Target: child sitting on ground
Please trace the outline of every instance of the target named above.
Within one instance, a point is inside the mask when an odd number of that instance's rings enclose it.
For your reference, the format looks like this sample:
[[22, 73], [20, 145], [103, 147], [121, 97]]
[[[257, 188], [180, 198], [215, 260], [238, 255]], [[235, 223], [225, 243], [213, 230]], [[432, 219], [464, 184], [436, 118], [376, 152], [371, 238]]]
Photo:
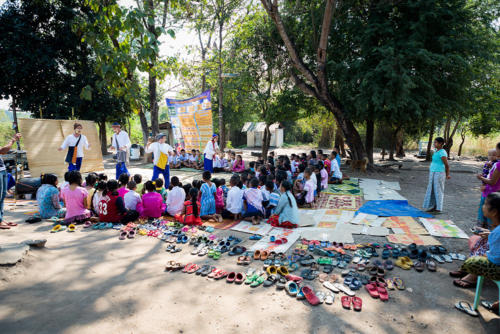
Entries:
[[117, 191], [120, 197], [123, 199], [125, 194], [129, 191], [128, 190], [126, 187], [130, 179], [129, 175], [125, 173], [121, 174], [118, 179], [119, 187]]
[[175, 216], [176, 220], [184, 224], [189, 225], [201, 225], [202, 223], [200, 216], [200, 204], [198, 201], [198, 190], [195, 188], [190, 188], [188, 195], [184, 204], [183, 210], [181, 214]]
[[200, 199], [201, 206], [201, 210], [200, 214], [202, 219], [216, 220], [220, 222], [222, 221], [222, 217], [216, 213], [216, 201], [215, 203], [216, 186], [211, 181], [211, 174], [208, 170], [202, 173], [202, 178], [205, 183], [202, 184], [200, 189], [201, 195], [201, 201]]
[[266, 218], [267, 218], [272, 214], [274, 209], [278, 204], [280, 196], [280, 195], [279, 191], [275, 189], [275, 183], [271, 181], [267, 181], [265, 187], [269, 194], [269, 198], [267, 206], [265, 207], [266, 213]]
[[337, 160], [338, 155], [336, 151], [332, 151], [331, 156], [331, 165], [330, 178], [329, 183], [335, 184], [339, 184], [342, 183], [342, 178], [343, 176], [338, 163], [338, 158]]
[[68, 177], [68, 181], [69, 185], [62, 190], [62, 195], [65, 205], [66, 209], [66, 213], [64, 222], [65, 224], [76, 223], [81, 223], [87, 220], [91, 217], [91, 213], [85, 206], [86, 199], [88, 195], [87, 189], [81, 187], [82, 181], [82, 177], [79, 171], [70, 171]]
[[180, 155], [179, 156], [179, 160], [181, 167], [188, 167], [189, 165], [188, 155], [186, 153], [184, 149], [181, 149]]
[[167, 207], [167, 213], [172, 216], [177, 215], [181, 213], [183, 209], [183, 204], [185, 200], [186, 194], [183, 188], [179, 186], [180, 183], [178, 177], [173, 176], [170, 183], [172, 187], [168, 195], [166, 203]]
[[96, 190], [92, 198], [92, 209], [93, 213], [95, 216], [99, 216], [99, 203], [103, 195], [103, 193], [107, 188], [107, 182], [105, 181], [98, 181], [96, 188]]
[[107, 187], [103, 194], [103, 195], [98, 205], [99, 209], [99, 222], [116, 223], [120, 223], [125, 216], [127, 212], [125, 207], [123, 198], [119, 195], [118, 190], [119, 183], [115, 180], [111, 180], [107, 182]]
[[318, 168], [320, 171], [320, 178], [321, 190], [327, 189], [328, 187], [328, 173], [324, 167], [323, 161], [319, 161], [318, 164]]
[[224, 171], [231, 172], [234, 165], [236, 159], [235, 154], [234, 152], [228, 152], [227, 155], [228, 156], [227, 161], [227, 166]]
[[231, 187], [229, 191], [227, 196], [226, 207], [222, 212], [222, 217], [224, 218], [237, 220], [242, 212], [243, 204], [243, 191], [241, 188], [241, 183], [239, 175], [233, 175], [230, 180], [230, 185]]
[[45, 219], [55, 217], [62, 218], [65, 214], [65, 210], [61, 208], [60, 201], [59, 191], [57, 187], [58, 179], [56, 175], [52, 174], [46, 174], [41, 177], [41, 185], [37, 192], [36, 197], [39, 209], [40, 218]]
[[202, 170], [204, 169], [204, 157], [199, 150], [196, 151], [197, 155], [197, 169]]
[[217, 214], [221, 214], [224, 207], [224, 196], [222, 187], [222, 183], [221, 179], [215, 179], [213, 180], [216, 187], [215, 200], [216, 208], [216, 212]]
[[129, 181], [127, 185], [129, 192], [127, 192], [124, 196], [125, 208], [128, 210], [132, 210], [137, 211], [137, 204], [141, 202], [141, 196], [136, 192], [137, 188], [136, 182], [134, 181]]
[[143, 189], [144, 185], [142, 182], [142, 175], [138, 174], [136, 174], [133, 176], [133, 180], [136, 184], [136, 191], [138, 194], [142, 194]]
[[264, 217], [264, 209], [262, 205], [263, 200], [262, 193], [257, 188], [258, 184], [258, 180], [254, 177], [250, 182], [250, 188], [245, 190], [243, 197], [244, 201], [244, 210], [243, 219], [250, 221], [255, 225], [259, 224], [262, 217]]
[[153, 182], [156, 188], [156, 192], [158, 192], [162, 197], [164, 202], [166, 203], [168, 196], [168, 191], [163, 187], [164, 183], [163, 179], [159, 178], [155, 180]]
[[241, 155], [237, 155], [236, 158], [236, 160], [233, 165], [232, 171], [235, 172], [243, 172], [245, 169], [245, 165]]
[[86, 201], [86, 208], [90, 210], [92, 209], [92, 199], [95, 192], [95, 187], [97, 180], [97, 174], [95, 173], [90, 173], [86, 176], [85, 181], [85, 189], [87, 190], [88, 194]]
[[137, 210], [140, 216], [146, 218], [160, 218], [165, 211], [166, 207], [161, 194], [157, 193], [155, 185], [152, 181], [147, 181], [144, 186], [147, 193], [142, 196], [142, 201], [137, 204]]
[[187, 165], [191, 168], [197, 168], [197, 156], [196, 151], [194, 148], [192, 151], [191, 149], [191, 154], [189, 154], [188, 158], [189, 164]]
[[311, 176], [312, 172], [310, 168], [306, 168], [304, 172], [304, 177], [306, 181], [303, 190], [299, 196], [297, 198], [297, 203], [299, 206], [308, 207], [312, 207], [312, 203], [314, 202], [314, 194], [315, 190], [317, 187], [317, 185], [313, 180]]
[[171, 169], [178, 169], [181, 167], [181, 163], [180, 163], [178, 155], [176, 150], [174, 150], [172, 155], [170, 155], [168, 159], [169, 163]]

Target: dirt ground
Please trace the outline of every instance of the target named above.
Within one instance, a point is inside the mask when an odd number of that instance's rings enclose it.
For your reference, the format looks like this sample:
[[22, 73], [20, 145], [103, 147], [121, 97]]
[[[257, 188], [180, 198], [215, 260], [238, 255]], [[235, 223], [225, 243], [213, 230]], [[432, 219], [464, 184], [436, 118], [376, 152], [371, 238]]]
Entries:
[[[314, 307], [290, 297], [283, 291], [277, 291], [275, 287], [254, 289], [186, 274], [164, 272], [166, 261], [173, 259], [180, 262], [210, 263], [229, 271], [247, 270], [236, 265], [236, 258], [225, 255], [218, 261], [189, 255], [193, 246], [185, 246], [182, 252], [174, 254], [165, 253], [166, 244], [159, 240], [140, 236], [132, 240], [119, 241], [117, 230], [100, 231], [79, 229], [74, 233], [49, 233], [52, 223], [44, 222], [31, 225], [22, 223], [28, 216], [22, 213], [27, 208], [19, 207], [14, 210], [8, 209], [6, 220], [21, 223], [18, 227], [0, 231], [0, 244], [18, 242], [33, 238], [44, 238], [48, 240], [45, 249], [31, 250], [19, 264], [9, 267], [0, 267], [0, 333], [256, 333], [291, 332], [300, 333], [500, 333], [500, 318], [480, 307], [478, 318], [473, 318], [456, 310], [453, 305], [460, 300], [473, 301], [474, 291], [455, 288], [447, 272], [457, 268], [459, 263], [440, 265], [437, 273], [406, 271], [396, 268], [391, 276], [401, 275], [408, 290], [390, 292], [390, 300], [385, 303], [371, 298], [363, 288], [356, 294], [364, 300], [361, 314], [341, 308], [340, 296], [336, 294], [334, 304]], [[481, 163], [469, 160], [451, 163], [452, 179], [447, 182], [443, 218], [451, 219], [468, 233], [476, 217], [479, 199], [479, 185], [473, 173], [480, 172]], [[421, 207], [427, 183], [428, 165], [413, 158], [406, 158], [402, 170], [362, 175], [367, 177], [400, 182], [403, 194], [414, 206]], [[467, 240], [440, 238], [442, 244], [450, 250], [467, 254]], [[492, 300], [499, 295], [494, 283], [487, 282], [483, 290], [483, 298]], [[220, 235], [237, 235], [244, 240], [243, 245], [249, 247], [252, 243], [246, 234], [229, 231], [215, 231]], [[356, 242], [370, 241], [384, 243], [386, 238], [354, 236]], [[131, 169], [132, 173], [141, 172], [147, 178], [152, 172], [135, 163]], [[186, 183], [198, 174], [173, 171], [172, 175], [179, 175]], [[113, 165], [106, 161], [108, 175], [113, 176]], [[277, 151], [279, 153], [298, 152], [297, 148]], [[256, 269], [263, 264], [259, 261], [250, 265]], [[317, 281], [312, 285], [324, 291]]]

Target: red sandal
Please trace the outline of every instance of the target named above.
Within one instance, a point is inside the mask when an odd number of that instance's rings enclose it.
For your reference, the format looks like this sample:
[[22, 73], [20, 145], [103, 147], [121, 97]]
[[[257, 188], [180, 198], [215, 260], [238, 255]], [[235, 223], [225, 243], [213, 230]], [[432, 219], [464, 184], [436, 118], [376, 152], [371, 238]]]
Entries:
[[341, 302], [342, 306], [346, 309], [351, 309], [351, 301], [352, 301], [351, 297], [347, 296], [342, 296], [341, 298]]
[[352, 297], [353, 310], [358, 311], [358, 312], [362, 310], [362, 299], [358, 297]]
[[372, 283], [365, 285], [366, 292], [367, 291], [370, 295], [371, 297], [375, 298], [379, 298], [379, 294], [378, 289], [376, 283]]

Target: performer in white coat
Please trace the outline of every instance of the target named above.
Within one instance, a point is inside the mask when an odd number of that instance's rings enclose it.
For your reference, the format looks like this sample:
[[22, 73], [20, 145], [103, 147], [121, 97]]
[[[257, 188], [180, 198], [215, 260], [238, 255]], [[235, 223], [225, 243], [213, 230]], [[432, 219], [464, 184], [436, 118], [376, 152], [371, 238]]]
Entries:
[[153, 163], [154, 167], [152, 181], [156, 180], [160, 174], [163, 175], [165, 188], [168, 188], [170, 183], [169, 170], [169, 155], [173, 154], [173, 148], [168, 144], [166, 144], [166, 135], [161, 133], [156, 136], [156, 142], [148, 142], [146, 149], [146, 153], [153, 153], [154, 158]]
[[117, 153], [116, 176], [117, 181], [119, 176], [124, 173], [130, 175], [126, 166], [128, 152], [131, 146], [131, 142], [130, 141], [129, 136], [126, 131], [121, 130], [121, 125], [116, 122], [111, 125], [114, 132], [115, 132], [112, 137], [111, 149]]
[[204, 170], [209, 171], [212, 173], [214, 172], [213, 168], [213, 164], [214, 156], [218, 153], [220, 153], [219, 147], [217, 142], [218, 140], [218, 135], [214, 133], [211, 140], [207, 142], [206, 146], [203, 152], [204, 154]]
[[61, 151], [67, 148], [68, 152], [65, 160], [68, 164], [68, 171], [72, 171], [75, 170], [80, 171], [84, 154], [84, 148], [88, 150], [90, 149], [90, 145], [85, 135], [81, 134], [83, 127], [80, 123], [74, 123], [74, 133], [66, 137], [60, 148], [57, 150]]

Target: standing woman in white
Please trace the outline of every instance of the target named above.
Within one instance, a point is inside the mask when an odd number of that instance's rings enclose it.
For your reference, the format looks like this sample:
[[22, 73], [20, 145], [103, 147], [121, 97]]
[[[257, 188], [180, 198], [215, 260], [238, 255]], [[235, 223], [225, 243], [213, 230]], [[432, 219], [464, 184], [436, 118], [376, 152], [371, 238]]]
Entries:
[[84, 148], [88, 150], [90, 149], [90, 145], [85, 135], [81, 134], [83, 128], [81, 124], [75, 122], [74, 127], [74, 133], [66, 137], [60, 148], [57, 150], [62, 151], [68, 147], [68, 150], [65, 161], [68, 163], [68, 171], [80, 171], [84, 154]]
[[214, 156], [218, 153], [220, 153], [219, 147], [217, 142], [218, 140], [218, 135], [214, 133], [211, 140], [207, 142], [206, 146], [203, 152], [204, 154], [204, 170], [212, 173], [214, 172], [213, 167], [213, 162]]
[[166, 144], [166, 135], [161, 133], [156, 136], [156, 142], [148, 142], [146, 149], [146, 153], [153, 153], [154, 160], [153, 161], [154, 168], [153, 169], [153, 174], [152, 181], [154, 181], [158, 178], [160, 174], [163, 175], [165, 187], [168, 188], [170, 184], [169, 169], [169, 165], [168, 161], [169, 155], [173, 154], [173, 148], [168, 144]]
[[126, 173], [124, 174], [130, 175], [126, 166], [128, 152], [131, 146], [131, 143], [128, 134], [124, 131], [121, 130], [121, 125], [116, 122], [111, 125], [114, 132], [115, 132], [112, 137], [111, 150], [116, 151], [117, 155], [116, 174], [116, 179], [118, 180], [120, 175]]

